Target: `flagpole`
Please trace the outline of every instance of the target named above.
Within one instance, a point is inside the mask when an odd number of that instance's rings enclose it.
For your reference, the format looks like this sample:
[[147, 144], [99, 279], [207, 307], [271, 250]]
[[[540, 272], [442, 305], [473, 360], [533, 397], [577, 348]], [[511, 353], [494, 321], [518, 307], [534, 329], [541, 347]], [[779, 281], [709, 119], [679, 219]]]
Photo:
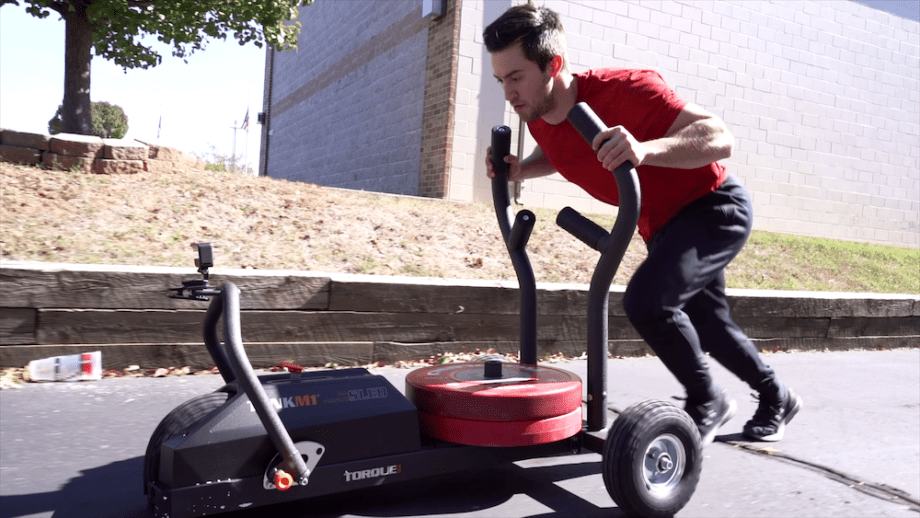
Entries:
[[249, 174], [248, 157], [248, 149], [249, 145], [248, 141], [249, 133], [249, 112], [250, 106], [247, 102], [246, 121], [246, 125], [245, 129], [246, 133], [246, 145], [244, 153], [244, 165], [245, 171], [247, 175]]
[[233, 172], [238, 172], [237, 169], [235, 150], [236, 150], [236, 134], [237, 130], [236, 121], [234, 123], [233, 130], [234, 128], [233, 137], [233, 141], [231, 157], [231, 161]]
[[241, 128], [246, 132], [246, 142], [244, 152], [243, 170], [248, 175], [248, 147], [249, 125], [249, 110], [250, 106], [247, 100], [247, 108]]

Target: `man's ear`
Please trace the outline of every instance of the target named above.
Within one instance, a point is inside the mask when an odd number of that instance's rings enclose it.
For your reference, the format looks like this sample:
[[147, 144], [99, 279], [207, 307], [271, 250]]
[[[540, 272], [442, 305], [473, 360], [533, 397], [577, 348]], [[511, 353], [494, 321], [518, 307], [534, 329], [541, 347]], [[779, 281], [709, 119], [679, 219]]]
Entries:
[[563, 56], [556, 54], [552, 59], [550, 63], [551, 75], [552, 77], [556, 77], [561, 71], [563, 67], [564, 61]]

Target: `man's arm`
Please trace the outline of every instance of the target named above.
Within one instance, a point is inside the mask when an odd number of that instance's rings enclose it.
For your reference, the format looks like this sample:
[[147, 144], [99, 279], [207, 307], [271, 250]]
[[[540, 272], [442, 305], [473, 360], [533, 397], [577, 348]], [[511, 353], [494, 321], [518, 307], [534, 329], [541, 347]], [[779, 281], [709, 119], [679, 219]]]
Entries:
[[517, 181], [551, 175], [555, 173], [556, 171], [549, 161], [540, 147], [536, 146], [533, 152], [528, 157], [521, 161], [521, 177]]
[[611, 171], [628, 159], [636, 166], [649, 165], [682, 169], [695, 169], [731, 156], [734, 138], [723, 121], [719, 118], [695, 104], [689, 104], [680, 112], [663, 138], [640, 143], [623, 127], [617, 126], [600, 133], [594, 140], [592, 144], [605, 168]]
[[[509, 181], [519, 181], [551, 175], [556, 172], [545, 155], [540, 147], [537, 145], [532, 154], [522, 160], [512, 154], [505, 157], [505, 162], [509, 164]], [[493, 178], [495, 175], [491, 160], [491, 147], [487, 149], [486, 161], [487, 173], [489, 178]]]

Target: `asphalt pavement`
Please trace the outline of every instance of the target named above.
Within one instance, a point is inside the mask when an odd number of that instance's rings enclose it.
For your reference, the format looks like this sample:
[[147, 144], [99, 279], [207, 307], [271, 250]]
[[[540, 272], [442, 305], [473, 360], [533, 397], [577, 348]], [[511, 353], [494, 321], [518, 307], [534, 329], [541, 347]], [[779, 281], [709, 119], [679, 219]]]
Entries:
[[[718, 381], [738, 401], [739, 413], [704, 451], [703, 474], [694, 496], [678, 517], [920, 517], [920, 349], [911, 350], [787, 353], [765, 355], [766, 360], [804, 400], [804, 409], [789, 426], [784, 440], [774, 444], [746, 442], [739, 432], [757, 407], [749, 389], [717, 365], [713, 366]], [[0, 517], [107, 518], [150, 518], [142, 491], [143, 455], [150, 435], [160, 420], [178, 404], [223, 385], [219, 376], [107, 379], [93, 382], [29, 384], [19, 389], [0, 391]], [[269, 508], [224, 514], [227, 518], [282, 517], [623, 517], [607, 493], [600, 472], [601, 455], [585, 453], [570, 456], [528, 460], [498, 467], [373, 488]], [[609, 359], [609, 405], [618, 411], [648, 398], [671, 399], [682, 391], [656, 358]], [[401, 389], [408, 370], [384, 368], [375, 370]], [[586, 377], [586, 362], [577, 360], [551, 364]]]

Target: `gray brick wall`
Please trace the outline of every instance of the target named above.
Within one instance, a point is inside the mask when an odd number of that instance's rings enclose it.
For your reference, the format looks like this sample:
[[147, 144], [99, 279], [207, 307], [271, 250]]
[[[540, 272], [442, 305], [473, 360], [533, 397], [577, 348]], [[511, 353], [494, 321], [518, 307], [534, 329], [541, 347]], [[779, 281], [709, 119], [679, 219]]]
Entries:
[[270, 155], [267, 162], [267, 175], [276, 178], [304, 181], [328, 186], [403, 194], [416, 194], [418, 185], [427, 39], [427, 27], [421, 18], [421, 0], [316, 0], [312, 5], [300, 10], [302, 29], [297, 52], [275, 52], [270, 129]]
[[[549, 0], [540, 2], [560, 12], [567, 31], [570, 60], [575, 71], [597, 66], [638, 67], [657, 69], [681, 96], [710, 110], [727, 120], [736, 137], [735, 155], [724, 163], [752, 190], [755, 208], [755, 228], [759, 229], [915, 247], [920, 246], [920, 24], [846, 0], [796, 1], [733, 0], [707, 1]], [[511, 113], [497, 114], [485, 91], [475, 91], [479, 85], [495, 89], [490, 63], [481, 50], [481, 27], [493, 19], [491, 2], [464, 0], [455, 135], [460, 143], [454, 150], [451, 199], [477, 200], [480, 153], [490, 137], [480, 129], [502, 122], [518, 127]], [[530, 205], [556, 207], [567, 204], [596, 211], [606, 210], [554, 177], [525, 183], [523, 201]]]

